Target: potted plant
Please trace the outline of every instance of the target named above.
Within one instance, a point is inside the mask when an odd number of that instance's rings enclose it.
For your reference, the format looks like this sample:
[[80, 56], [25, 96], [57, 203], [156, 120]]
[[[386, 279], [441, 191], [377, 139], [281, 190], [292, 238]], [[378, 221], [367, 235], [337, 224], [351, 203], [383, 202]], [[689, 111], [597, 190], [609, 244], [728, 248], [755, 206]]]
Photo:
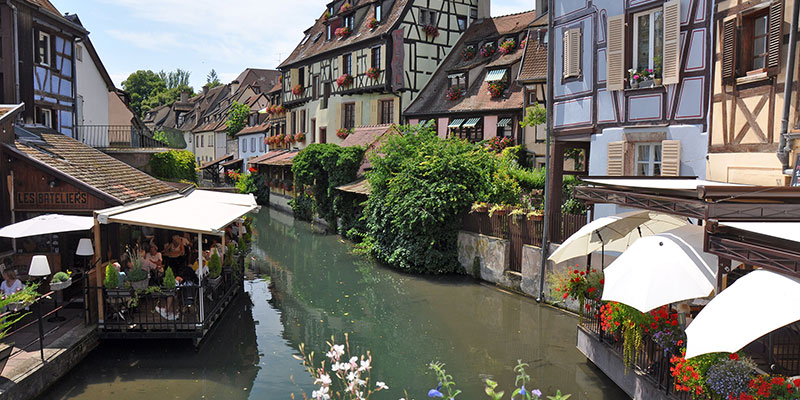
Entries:
[[507, 54], [511, 53], [515, 48], [516, 47], [516, 43], [514, 39], [508, 39], [499, 45], [499, 52], [504, 55]]
[[506, 83], [503, 81], [496, 81], [488, 83], [488, 91], [492, 99], [498, 98], [502, 96], [506, 88]]
[[350, 86], [353, 82], [353, 77], [349, 73], [345, 73], [337, 78], [336, 83], [337, 81], [337, 86], [341, 88]]
[[447, 90], [446, 94], [446, 98], [451, 101], [455, 101], [461, 98], [463, 94], [463, 89], [459, 87], [452, 87]]
[[171, 296], [174, 295], [177, 284], [174, 273], [171, 267], [167, 267], [164, 276], [162, 284], [163, 290], [162, 288], [162, 293], [167, 296]]
[[294, 138], [295, 142], [300, 143], [304, 142], [305, 140], [305, 134], [301, 132], [299, 132], [295, 134]]
[[209, 272], [208, 281], [209, 285], [213, 288], [217, 288], [221, 282], [221, 278], [222, 267], [221, 263], [220, 258], [217, 252], [212, 252], [211, 256], [208, 263]]
[[[38, 284], [34, 284], [28, 286], [9, 296], [4, 295], [0, 297], [0, 308], [5, 308], [10, 311], [0, 315], [0, 339], [4, 338], [10, 328], [29, 313], [17, 313], [16, 310], [20, 310], [26, 306], [31, 304], [37, 300], [38, 294]], [[0, 373], [3, 370], [12, 352], [14, 346], [14, 342], [0, 343]], [[15, 308], [10, 307], [14, 304], [19, 304], [23, 306]]]
[[475, 46], [471, 45], [465, 47], [462, 51], [461, 56], [462, 56], [462, 60], [467, 61], [475, 57], [476, 53], [476, 51]]
[[369, 20], [367, 25], [369, 29], [374, 30], [379, 24], [379, 23], [376, 18], [375, 19], [374, 17]]
[[489, 216], [492, 217], [495, 215], [502, 216], [506, 215], [508, 211], [506, 205], [500, 204], [496, 204], [489, 208]]
[[124, 288], [120, 288], [119, 277], [119, 273], [110, 262], [105, 269], [105, 276], [103, 282], [104, 287], [107, 295], [109, 298], [130, 297], [130, 290]]
[[336, 134], [338, 138], [344, 139], [352, 133], [352, 129], [342, 128], [341, 129], [337, 130]]
[[60, 271], [54, 274], [51, 280], [50, 285], [51, 290], [58, 291], [65, 289], [70, 286], [72, 282], [69, 271], [67, 272]]
[[646, 88], [654, 86], [654, 80], [655, 74], [653, 69], [645, 68], [638, 72], [642, 79], [639, 86], [641, 88]]
[[330, 11], [326, 10], [322, 17], [323, 21], [327, 21], [331, 18], [331, 14]]
[[635, 89], [639, 88], [639, 83], [641, 79], [641, 78], [638, 74], [636, 69], [632, 68], [628, 70], [629, 80], [629, 84], [630, 88]]
[[344, 13], [348, 11], [352, 8], [352, 5], [348, 2], [346, 2], [340, 7], [339, 12], [340, 13]]
[[489, 42], [487, 43], [486, 43], [481, 47], [480, 52], [483, 57], [489, 57], [493, 55], [496, 51], [496, 48], [494, 44], [495, 43]]
[[543, 218], [543, 211], [541, 210], [532, 210], [534, 211], [530, 211], [527, 215], [529, 221], [541, 221]]
[[134, 290], [144, 290], [147, 286], [149, 277], [147, 272], [142, 268], [144, 259], [139, 252], [133, 251], [135, 252], [127, 252], [132, 266], [126, 277], [126, 279]]
[[480, 213], [487, 212], [488, 208], [488, 204], [484, 202], [476, 202], [471, 206], [470, 213]]
[[292, 94], [296, 96], [298, 96], [302, 94], [303, 90], [303, 86], [299, 84], [297, 84], [292, 87]]
[[352, 29], [349, 27], [340, 27], [335, 30], [335, 36], [342, 38], [349, 36], [352, 32]]
[[439, 36], [439, 31], [437, 26], [432, 24], [428, 24], [423, 27], [423, 30], [428, 37], [435, 38]]
[[377, 68], [371, 67], [366, 72], [366, 76], [371, 79], [376, 80], [380, 79], [379, 78], [380, 72]]

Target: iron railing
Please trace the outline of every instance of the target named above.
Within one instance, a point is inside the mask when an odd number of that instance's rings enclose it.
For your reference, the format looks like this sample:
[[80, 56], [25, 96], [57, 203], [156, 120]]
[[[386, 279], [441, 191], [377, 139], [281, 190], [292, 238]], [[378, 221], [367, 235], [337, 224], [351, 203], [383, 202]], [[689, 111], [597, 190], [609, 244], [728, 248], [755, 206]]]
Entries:
[[149, 131], [145, 129], [141, 129], [131, 125], [78, 125], [76, 128], [77, 139], [83, 143], [96, 148], [165, 148], [169, 146], [166, 143], [156, 140]]

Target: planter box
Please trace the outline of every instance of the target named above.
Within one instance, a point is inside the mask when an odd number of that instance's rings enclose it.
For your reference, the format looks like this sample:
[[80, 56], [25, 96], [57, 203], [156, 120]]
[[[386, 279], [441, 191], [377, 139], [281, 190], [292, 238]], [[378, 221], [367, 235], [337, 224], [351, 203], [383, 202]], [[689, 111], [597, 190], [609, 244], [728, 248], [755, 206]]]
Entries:
[[59, 291], [67, 288], [71, 286], [72, 282], [71, 278], [66, 281], [60, 282], [51, 282], [50, 285], [51, 290], [55, 291]]
[[222, 275], [221, 275], [216, 278], [208, 278], [208, 283], [211, 288], [215, 289], [221, 284], [222, 280]]
[[109, 298], [116, 298], [131, 297], [131, 291], [128, 289], [110, 289], [106, 288], [106, 293]]
[[129, 281], [131, 285], [131, 287], [135, 290], [144, 290], [147, 288], [148, 284], [148, 280], [147, 278], [142, 280], [136, 281]]
[[13, 312], [18, 312], [24, 310], [24, 308], [28, 306], [28, 305], [23, 302], [12, 302], [7, 305], [7, 310]]

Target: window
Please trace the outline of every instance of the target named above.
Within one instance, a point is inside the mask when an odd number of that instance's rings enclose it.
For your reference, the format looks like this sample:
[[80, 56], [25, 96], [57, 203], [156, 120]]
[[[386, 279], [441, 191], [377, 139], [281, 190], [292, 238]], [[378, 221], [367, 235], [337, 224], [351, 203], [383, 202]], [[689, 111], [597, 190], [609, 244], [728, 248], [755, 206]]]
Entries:
[[37, 107], [36, 118], [36, 123], [51, 128], [55, 125], [53, 119], [53, 115], [52, 110], [43, 108]]
[[299, 123], [300, 127], [300, 132], [306, 132], [306, 112], [305, 110], [301, 110], [300, 113], [300, 119]]
[[183, 113], [179, 113], [177, 117], [177, 126], [179, 127], [184, 124], [185, 118], [185, 114]]
[[650, 68], [651, 69], [656, 69], [656, 60], [660, 61], [663, 57], [664, 29], [663, 8], [658, 8], [633, 15], [633, 41], [634, 45], [633, 62], [633, 68], [638, 70]]
[[344, 26], [351, 29], [351, 30], [354, 29], [354, 17], [351, 13], [351, 15], [345, 17], [344, 20]]
[[320, 79], [319, 75], [314, 75], [312, 79], [312, 92], [313, 100], [318, 100], [319, 98], [319, 93]]
[[352, 75], [352, 55], [350, 54], [346, 54], [342, 56], [342, 70], [343, 68], [342, 74], [348, 74]]
[[342, 105], [343, 114], [342, 117], [342, 127], [346, 129], [350, 129], [354, 128], [355, 124], [355, 103], [346, 103]]
[[330, 41], [332, 36], [331, 31], [332, 33], [332, 28], [330, 24], [329, 23], [326, 27], [326, 40]]
[[327, 109], [328, 105], [328, 100], [330, 96], [331, 90], [331, 83], [327, 81], [324, 85], [323, 90], [323, 97], [322, 101], [320, 105], [321, 109]]
[[82, 46], [78, 45], [76, 45], [76, 60], [78, 61], [82, 61]]
[[465, 16], [457, 16], [457, 22], [459, 31], [462, 32], [466, 30], [468, 26], [467, 17]]
[[470, 19], [473, 21], [477, 20], [478, 12], [477, 8], [473, 7], [471, 7], [470, 10]]
[[462, 73], [453, 73], [448, 75], [450, 86], [452, 88], [458, 87], [466, 91], [468, 83], [468, 72], [464, 72]]
[[42, 65], [49, 66], [51, 58], [51, 36], [47, 33], [43, 32], [39, 32], [37, 51], [38, 63]]
[[255, 152], [256, 150], [256, 138], [254, 137], [253, 136], [250, 140], [250, 148], [251, 152]]
[[243, 153], [247, 152], [247, 140], [245, 139], [241, 139], [241, 152]]
[[579, 78], [581, 75], [581, 63], [582, 49], [581, 28], [572, 28], [564, 31], [563, 43], [562, 66], [564, 79], [571, 78]]
[[304, 67], [300, 67], [298, 70], [298, 84], [303, 87], [305, 87], [305, 69]]
[[381, 22], [382, 18], [382, 5], [380, 2], [375, 5], [375, 19], [379, 22]]
[[380, 124], [390, 124], [394, 122], [394, 100], [380, 100], [380, 111], [379, 118]]
[[381, 68], [381, 47], [375, 47], [371, 49], [371, 67], [380, 70]]
[[419, 14], [419, 23], [422, 25], [438, 25], [438, 15], [436, 11], [425, 9], [420, 9]]
[[262, 153], [265, 151], [265, 146], [264, 137], [259, 137], [258, 143], [259, 145], [259, 152]]
[[662, 147], [661, 143], [640, 143], [636, 145], [636, 152], [635, 156], [636, 164], [636, 176], [661, 176], [661, 167]]
[[290, 114], [291, 124], [291, 129], [290, 134], [294, 135], [297, 131], [297, 126], [296, 121], [297, 113], [294, 112]]
[[529, 91], [528, 92], [528, 106], [533, 105], [537, 103], [537, 99], [535, 90], [531, 90]]

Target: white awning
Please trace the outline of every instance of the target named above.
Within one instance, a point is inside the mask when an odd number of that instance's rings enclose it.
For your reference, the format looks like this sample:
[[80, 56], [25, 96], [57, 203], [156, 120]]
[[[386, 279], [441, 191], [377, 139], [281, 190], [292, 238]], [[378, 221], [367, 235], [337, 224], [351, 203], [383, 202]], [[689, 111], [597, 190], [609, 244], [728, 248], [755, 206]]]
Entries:
[[471, 118], [464, 123], [463, 128], [474, 128], [479, 122], [481, 118]]
[[765, 270], [756, 270], [738, 279], [709, 302], [686, 329], [687, 338], [686, 359], [703, 354], [715, 352], [736, 352], [753, 341], [772, 331], [791, 323], [800, 320], [800, 285], [800, 279]]
[[94, 221], [93, 217], [87, 216], [76, 216], [53, 214], [47, 214], [6, 226], [0, 229], [0, 237], [13, 238], [18, 238], [56, 233], [76, 231], [85, 231], [91, 229], [94, 225]]
[[777, 238], [796, 242], [800, 242], [800, 235], [797, 234], [800, 232], [800, 222], [720, 222], [719, 226], [727, 226], [736, 229]]
[[144, 226], [188, 232], [219, 235], [226, 226], [250, 212], [259, 208], [252, 194], [238, 194], [201, 190], [195, 190], [185, 196], [140, 207], [134, 205], [129, 208], [121, 207], [100, 211], [97, 216], [99, 223], [119, 223], [140, 226]]
[[498, 127], [507, 127], [509, 126], [511, 122], [511, 118], [502, 118], [497, 124]]
[[448, 126], [448, 128], [459, 128], [463, 124], [464, 120], [465, 119], [453, 119]]
[[507, 69], [503, 68], [505, 69], [500, 69], [490, 70], [487, 74], [485, 81], [488, 82], [498, 81], [504, 79], [507, 71]]
[[643, 179], [621, 178], [601, 178], [597, 179], [591, 178], [581, 179], [587, 183], [598, 185], [615, 186], [622, 186], [634, 188], [656, 189], [679, 190], [695, 190], [700, 186], [747, 186], [731, 183], [710, 181], [699, 179]]

